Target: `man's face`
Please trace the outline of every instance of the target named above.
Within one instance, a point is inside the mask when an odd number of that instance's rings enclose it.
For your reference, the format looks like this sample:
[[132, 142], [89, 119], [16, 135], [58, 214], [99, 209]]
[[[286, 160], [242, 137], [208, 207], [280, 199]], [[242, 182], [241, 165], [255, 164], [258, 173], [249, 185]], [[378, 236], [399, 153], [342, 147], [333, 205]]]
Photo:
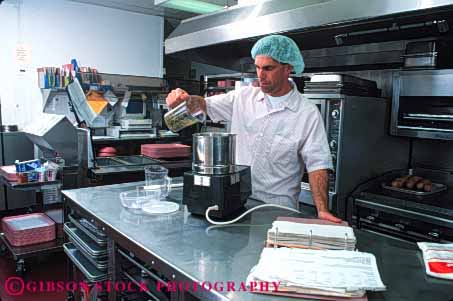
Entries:
[[288, 79], [292, 69], [292, 66], [287, 64], [281, 64], [270, 57], [262, 55], [257, 55], [255, 58], [255, 62], [256, 70], [260, 85], [261, 89], [263, 92], [272, 96], [281, 96], [287, 93]]

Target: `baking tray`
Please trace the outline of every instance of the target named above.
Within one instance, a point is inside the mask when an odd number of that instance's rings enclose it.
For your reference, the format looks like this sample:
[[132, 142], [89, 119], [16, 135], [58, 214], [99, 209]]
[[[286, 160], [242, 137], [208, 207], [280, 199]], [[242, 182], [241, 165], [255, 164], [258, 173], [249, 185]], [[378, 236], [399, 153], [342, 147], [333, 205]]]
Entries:
[[159, 161], [155, 160], [152, 159], [142, 155], [133, 155], [131, 156], [119, 156], [114, 158], [117, 160], [123, 162], [128, 165], [138, 165], [155, 164], [159, 164]]
[[105, 167], [120, 166], [124, 165], [124, 163], [118, 161], [113, 158], [109, 157], [98, 157], [100, 158], [96, 158], [96, 165], [100, 167]]
[[107, 250], [105, 247], [101, 247], [87, 236], [84, 232], [75, 227], [72, 223], [69, 222], [64, 224], [64, 230], [67, 235], [74, 240], [76, 240], [78, 244], [82, 246], [85, 251], [92, 257], [96, 259], [102, 257], [107, 257]]
[[97, 257], [98, 258], [95, 258], [91, 255], [89, 253], [86, 249], [86, 246], [82, 245], [79, 241], [79, 240], [74, 237], [73, 236], [68, 234], [68, 238], [69, 242], [73, 243], [73, 245], [77, 248], [79, 252], [81, 252], [90, 263], [99, 270], [104, 272], [107, 271], [108, 267], [108, 258], [105, 256], [101, 258]]
[[383, 189], [394, 191], [411, 195], [420, 196], [429, 196], [446, 190], [447, 186], [443, 184], [436, 183], [432, 183], [432, 191], [428, 192], [423, 191], [413, 190], [405, 188], [401, 188], [393, 187], [387, 183], [382, 183], [381, 185]]
[[99, 231], [95, 233], [88, 229], [84, 226], [80, 224], [78, 220], [76, 218], [69, 214], [68, 217], [69, 221], [76, 227], [84, 233], [90, 238], [94, 241], [100, 246], [106, 246], [107, 244], [107, 238], [105, 234], [101, 234]]
[[89, 282], [95, 282], [104, 281], [108, 279], [107, 273], [102, 272], [95, 268], [82, 254], [72, 243], [64, 243], [63, 246], [64, 252], [68, 255], [69, 259], [73, 262], [86, 278]]
[[79, 244], [76, 239], [75, 239], [70, 236], [68, 236], [70, 242], [76, 247], [79, 252], [81, 252], [84, 257], [96, 268], [101, 271], [106, 272], [108, 268], [108, 259], [104, 258], [101, 260], [94, 259], [94, 258], [90, 256], [84, 248], [84, 247]]

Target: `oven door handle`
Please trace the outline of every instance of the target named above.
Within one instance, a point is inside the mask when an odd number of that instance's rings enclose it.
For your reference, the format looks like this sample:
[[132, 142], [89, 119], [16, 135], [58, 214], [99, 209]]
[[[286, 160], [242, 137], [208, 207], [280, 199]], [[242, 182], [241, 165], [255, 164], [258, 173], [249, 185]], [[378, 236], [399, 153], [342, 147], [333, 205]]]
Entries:
[[403, 115], [403, 119], [420, 120], [439, 121], [444, 121], [453, 122], [453, 115], [446, 115], [426, 114], [421, 114], [413, 113], [409, 113], [405, 115]]
[[440, 226], [443, 226], [451, 228], [453, 227], [453, 220], [443, 218], [422, 213], [409, 210], [390, 206], [369, 201], [360, 199], [355, 199], [354, 203], [363, 207], [373, 209], [377, 209], [391, 214], [395, 214], [395, 212], [399, 212], [404, 216], [411, 218], [416, 218], [420, 220], [423, 220], [434, 223]]

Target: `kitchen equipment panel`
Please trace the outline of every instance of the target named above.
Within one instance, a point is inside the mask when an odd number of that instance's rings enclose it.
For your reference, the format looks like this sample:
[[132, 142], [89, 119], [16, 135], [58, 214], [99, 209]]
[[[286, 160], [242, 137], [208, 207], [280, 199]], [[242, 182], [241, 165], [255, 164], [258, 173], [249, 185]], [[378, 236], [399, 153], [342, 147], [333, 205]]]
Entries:
[[[317, 106], [323, 118], [332, 157], [333, 170], [329, 175], [329, 209], [342, 218], [346, 217], [347, 197], [358, 184], [372, 177], [380, 174], [390, 169], [407, 167], [407, 156], [409, 147], [408, 142], [388, 135], [387, 113], [389, 108], [389, 102], [381, 98], [355, 96], [340, 94], [305, 94], [305, 99]], [[306, 204], [313, 205], [309, 185], [308, 176], [306, 173], [302, 180], [302, 192], [300, 196], [300, 201]]]

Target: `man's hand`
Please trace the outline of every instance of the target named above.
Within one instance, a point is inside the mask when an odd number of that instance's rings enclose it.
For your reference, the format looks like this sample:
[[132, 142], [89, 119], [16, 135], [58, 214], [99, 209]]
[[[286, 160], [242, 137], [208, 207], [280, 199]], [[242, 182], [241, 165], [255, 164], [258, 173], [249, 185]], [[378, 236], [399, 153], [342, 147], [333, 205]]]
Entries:
[[167, 105], [171, 108], [173, 108], [185, 101], [187, 101], [190, 97], [190, 96], [185, 90], [178, 88], [174, 90], [173, 90], [167, 95], [166, 100]]
[[342, 221], [342, 220], [336, 217], [329, 212], [327, 211], [322, 211], [318, 212], [318, 218], [324, 220], [330, 221], [336, 223], [341, 223]]
[[312, 193], [312, 197], [318, 211], [318, 218], [329, 221], [336, 223], [340, 223], [341, 219], [337, 218], [328, 211], [328, 172], [325, 168], [320, 170], [316, 170], [308, 173], [311, 191]]

